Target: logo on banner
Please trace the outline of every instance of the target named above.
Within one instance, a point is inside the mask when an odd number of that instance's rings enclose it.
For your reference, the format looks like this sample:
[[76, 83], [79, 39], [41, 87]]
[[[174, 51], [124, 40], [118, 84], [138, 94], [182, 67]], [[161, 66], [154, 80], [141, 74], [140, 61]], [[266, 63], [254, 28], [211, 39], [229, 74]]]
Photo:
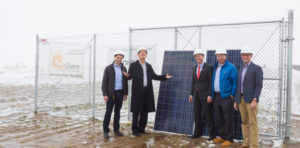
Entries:
[[62, 50], [55, 50], [57, 51], [51, 50], [51, 56], [50, 61], [49, 74], [53, 76], [63, 76], [78, 77], [82, 77], [83, 75], [83, 61], [84, 55], [82, 51], [80, 50], [70, 50], [66, 51]]

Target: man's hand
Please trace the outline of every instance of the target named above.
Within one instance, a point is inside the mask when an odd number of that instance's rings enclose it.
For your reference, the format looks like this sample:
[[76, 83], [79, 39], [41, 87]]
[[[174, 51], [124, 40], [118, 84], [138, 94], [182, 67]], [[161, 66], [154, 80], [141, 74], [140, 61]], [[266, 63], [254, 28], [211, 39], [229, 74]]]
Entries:
[[129, 77], [130, 75], [127, 73], [123, 71], [124, 72], [122, 72], [125, 77]]
[[239, 106], [235, 101], [234, 103], [234, 108], [237, 112], [239, 110]]
[[127, 99], [127, 95], [124, 95], [123, 97], [125, 102]]
[[211, 96], [208, 96], [207, 98], [207, 102], [208, 104], [212, 102], [212, 100]]
[[107, 103], [109, 99], [108, 96], [104, 96], [105, 103], [106, 101]]
[[230, 97], [233, 101], [234, 97], [231, 95], [230, 96]]
[[173, 76], [169, 75], [169, 73], [167, 73], [166, 77], [167, 79], [171, 79]]
[[251, 109], [253, 110], [257, 108], [257, 100], [258, 99], [254, 98], [251, 103], [250, 106]]
[[189, 102], [192, 102], [193, 98], [193, 96], [191, 94], [189, 97]]

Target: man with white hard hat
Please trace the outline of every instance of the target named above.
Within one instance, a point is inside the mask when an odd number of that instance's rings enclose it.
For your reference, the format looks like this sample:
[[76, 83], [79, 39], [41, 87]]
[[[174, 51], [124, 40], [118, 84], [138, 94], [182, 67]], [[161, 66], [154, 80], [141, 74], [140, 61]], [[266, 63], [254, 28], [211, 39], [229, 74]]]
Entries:
[[217, 49], [215, 54], [217, 58], [217, 62], [214, 66], [212, 82], [212, 97], [214, 101], [214, 107], [216, 119], [216, 123], [218, 124], [219, 130], [219, 134], [220, 138], [215, 138], [214, 141], [216, 143], [222, 143], [221, 146], [231, 146], [233, 142], [234, 124], [234, 112], [233, 108], [234, 100], [233, 101], [236, 92], [237, 70], [235, 66], [227, 60], [227, 53], [225, 49], [221, 47]]
[[239, 110], [241, 115], [242, 121], [242, 130], [244, 142], [240, 147], [241, 148], [245, 147], [256, 148], [258, 147], [258, 128], [257, 119], [258, 107], [259, 97], [261, 93], [263, 82], [263, 72], [261, 66], [257, 65], [251, 61], [253, 53], [248, 47], [242, 48], [241, 55], [243, 64], [238, 73], [237, 89], [236, 92], [234, 106], [235, 110]]
[[106, 67], [104, 73], [102, 81], [102, 91], [106, 105], [106, 110], [104, 119], [103, 124], [104, 138], [108, 139], [109, 137], [109, 126], [111, 115], [114, 107], [114, 122], [113, 126], [115, 135], [119, 136], [123, 136], [123, 134], [119, 131], [120, 127], [120, 110], [122, 106], [123, 100], [127, 100], [128, 90], [128, 82], [127, 77], [123, 76], [122, 72], [127, 72], [126, 68], [122, 63], [123, 57], [124, 59], [124, 54], [121, 50], [117, 50], [114, 54], [114, 62]]
[[[203, 133], [203, 124], [202, 120], [206, 119], [206, 121], [208, 129], [209, 136], [208, 141], [210, 141], [216, 138], [215, 127], [214, 119], [213, 116], [212, 111], [213, 105], [211, 96], [212, 74], [213, 67], [210, 65], [204, 62], [205, 54], [204, 50], [202, 49], [196, 49], [194, 52], [194, 57], [197, 64], [193, 67], [191, 91], [190, 90], [189, 102], [193, 102], [194, 108], [194, 120], [195, 126], [193, 135], [189, 137], [192, 138], [196, 138], [200, 137]], [[202, 113], [202, 111], [204, 111], [205, 117], [201, 117]]]
[[132, 125], [132, 131], [134, 136], [140, 136], [140, 134], [148, 134], [145, 130], [147, 124], [148, 118], [148, 113], [150, 112], [154, 112], [155, 110], [154, 96], [152, 80], [166, 80], [171, 78], [173, 77], [168, 74], [164, 75], [157, 75], [150, 64], [146, 62], [146, 58], [148, 53], [147, 49], [144, 47], [142, 47], [138, 49], [137, 55], [139, 59], [136, 61], [130, 64], [128, 75], [126, 72], [123, 73], [129, 80], [132, 79], [132, 89], [131, 106], [130, 110], [133, 114]]

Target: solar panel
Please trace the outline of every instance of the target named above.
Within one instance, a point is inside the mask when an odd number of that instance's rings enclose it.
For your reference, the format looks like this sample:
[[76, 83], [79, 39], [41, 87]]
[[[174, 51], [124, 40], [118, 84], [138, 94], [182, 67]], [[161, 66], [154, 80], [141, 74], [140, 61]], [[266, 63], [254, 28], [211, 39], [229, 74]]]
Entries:
[[[162, 73], [168, 73], [174, 76], [169, 80], [160, 82], [160, 87], [155, 120], [154, 129], [155, 130], [175, 133], [186, 134], [190, 135], [193, 134], [194, 120], [193, 104], [188, 101], [188, 97], [190, 93], [192, 71], [192, 67], [196, 64], [193, 55], [193, 51], [165, 51], [164, 55], [163, 68]], [[242, 63], [240, 55], [240, 50], [228, 50], [228, 60], [239, 68]], [[235, 111], [235, 126], [234, 139], [242, 139], [241, 128], [241, 121], [239, 112]], [[206, 62], [211, 65], [212, 65], [216, 62], [215, 51], [212, 50], [207, 52]], [[203, 129], [203, 135], [208, 135], [208, 131], [206, 125]], [[203, 121], [205, 124], [205, 118]]]
[[187, 101], [190, 94], [192, 68], [195, 63], [193, 56], [193, 51], [166, 51], [164, 54], [163, 68], [162, 73], [167, 73], [172, 74], [173, 78], [169, 80], [160, 82], [160, 87], [157, 108], [154, 129], [161, 131], [177, 133], [186, 134], [191, 134], [193, 131], [193, 126], [194, 122], [193, 115], [193, 105]]

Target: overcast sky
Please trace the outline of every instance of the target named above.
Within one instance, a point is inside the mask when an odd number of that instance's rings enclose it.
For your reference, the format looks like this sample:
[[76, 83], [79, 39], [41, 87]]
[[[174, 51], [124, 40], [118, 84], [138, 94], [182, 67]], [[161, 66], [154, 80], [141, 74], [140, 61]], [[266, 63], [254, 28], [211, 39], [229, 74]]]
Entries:
[[237, 22], [250, 21], [279, 20], [283, 17], [287, 18], [288, 10], [293, 8], [294, 12], [294, 35], [296, 39], [294, 42], [294, 64], [300, 64], [300, 60], [297, 56], [300, 52], [297, 48], [300, 46], [298, 43], [300, 34], [299, 29], [295, 26], [299, 26], [300, 12], [300, 4], [299, 0], [207, 0], [147, 0], [57, 0], [0, 0], [0, 66], [7, 65], [33, 65], [35, 60], [35, 35], [38, 34], [49, 36], [65, 36], [92, 33], [111, 32], [123, 32], [128, 31], [128, 27], [152, 27], [165, 26], [188, 25]]

